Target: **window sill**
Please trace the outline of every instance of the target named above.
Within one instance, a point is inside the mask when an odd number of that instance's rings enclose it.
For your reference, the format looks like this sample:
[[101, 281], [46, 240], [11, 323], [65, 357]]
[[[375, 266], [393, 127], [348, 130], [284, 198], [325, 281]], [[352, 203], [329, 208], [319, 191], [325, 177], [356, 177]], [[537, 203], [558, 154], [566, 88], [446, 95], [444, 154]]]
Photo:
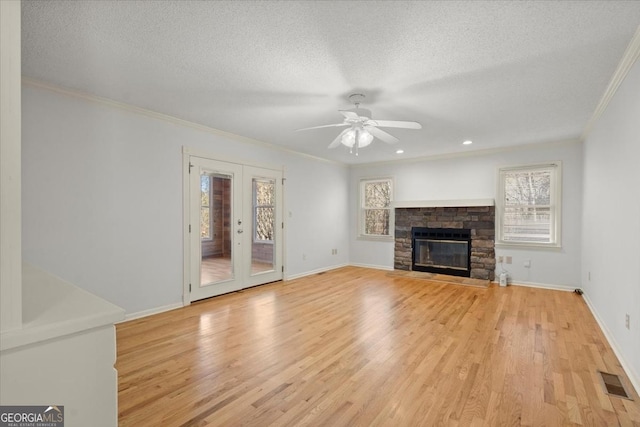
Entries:
[[496, 241], [495, 246], [497, 248], [511, 248], [515, 249], [519, 248], [524, 249], [532, 249], [555, 250], [562, 250], [562, 244], [555, 244], [533, 243], [529, 243], [501, 242]]

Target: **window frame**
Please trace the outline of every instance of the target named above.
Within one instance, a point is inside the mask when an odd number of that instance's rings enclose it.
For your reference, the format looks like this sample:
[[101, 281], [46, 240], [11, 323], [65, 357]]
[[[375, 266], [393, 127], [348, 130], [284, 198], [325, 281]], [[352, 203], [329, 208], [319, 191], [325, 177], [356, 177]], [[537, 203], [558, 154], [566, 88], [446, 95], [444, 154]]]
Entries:
[[273, 244], [275, 240], [262, 240], [257, 238], [257, 220], [258, 216], [257, 213], [259, 208], [272, 208], [274, 212], [273, 235], [275, 236], [276, 223], [275, 222], [275, 211], [276, 207], [275, 204], [269, 205], [257, 205], [257, 182], [260, 181], [264, 182], [273, 181], [274, 189], [274, 202], [276, 197], [275, 193], [276, 189], [276, 180], [269, 178], [252, 177], [252, 218], [253, 232], [252, 239], [253, 243], [268, 244]]
[[207, 208], [209, 212], [209, 237], [202, 237], [202, 230], [200, 230], [201, 240], [203, 242], [210, 242], [214, 240], [213, 231], [213, 186], [213, 178], [209, 173], [204, 175], [200, 175], [201, 183], [202, 187], [202, 177], [206, 176], [208, 180], [209, 194], [209, 205], [207, 206], [200, 204], [200, 209]]
[[[394, 239], [395, 210], [393, 206], [394, 196], [394, 177], [386, 176], [384, 177], [376, 177], [362, 178], [359, 180], [358, 191], [358, 230], [357, 239], [361, 240], [380, 241], [393, 241]], [[364, 188], [367, 183], [372, 183], [374, 182], [388, 182], [390, 187], [390, 196], [389, 207], [385, 208], [375, 208], [378, 209], [385, 209], [389, 210], [389, 221], [388, 225], [389, 235], [365, 234], [365, 217], [367, 209], [372, 209], [364, 206], [365, 193]]]
[[[561, 229], [562, 229], [562, 161], [552, 161], [543, 163], [503, 167], [497, 168], [497, 185], [495, 233], [496, 237], [495, 245], [500, 247], [543, 248], [558, 249], [562, 247]], [[504, 240], [504, 230], [503, 225], [506, 205], [505, 202], [505, 179], [506, 173], [520, 172], [533, 171], [531, 170], [550, 171], [550, 202], [549, 206], [550, 218], [550, 242], [524, 241], [518, 241]]]

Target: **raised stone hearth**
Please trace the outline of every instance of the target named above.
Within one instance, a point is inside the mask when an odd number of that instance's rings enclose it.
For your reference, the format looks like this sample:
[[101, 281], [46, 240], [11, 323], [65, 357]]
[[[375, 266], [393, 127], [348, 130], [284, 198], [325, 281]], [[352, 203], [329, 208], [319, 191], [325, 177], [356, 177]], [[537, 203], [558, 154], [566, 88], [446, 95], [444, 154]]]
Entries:
[[395, 209], [395, 233], [394, 268], [400, 270], [411, 270], [412, 261], [411, 234], [411, 227], [471, 229], [471, 278], [494, 280], [495, 262], [495, 206], [465, 206], [463, 207], [404, 207]]

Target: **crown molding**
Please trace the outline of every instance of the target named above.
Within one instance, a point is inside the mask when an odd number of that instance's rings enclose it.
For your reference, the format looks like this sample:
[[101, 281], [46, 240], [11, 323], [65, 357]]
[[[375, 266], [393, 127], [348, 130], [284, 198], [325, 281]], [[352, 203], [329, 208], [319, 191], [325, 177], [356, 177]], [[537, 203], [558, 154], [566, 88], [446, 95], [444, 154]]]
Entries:
[[431, 161], [459, 158], [483, 156], [500, 153], [529, 150], [531, 149], [550, 148], [566, 145], [579, 144], [583, 141], [574, 137], [573, 139], [566, 139], [555, 141], [543, 141], [535, 143], [530, 143], [511, 146], [484, 149], [451, 153], [440, 154], [404, 159], [400, 159], [385, 161], [349, 165], [354, 169], [376, 167], [388, 165], [392, 165], [416, 163]]
[[[570, 144], [582, 142], [582, 139], [571, 139], [555, 141], [547, 141], [504, 147], [491, 148], [478, 150], [438, 154], [406, 159], [399, 159], [358, 164], [350, 164], [332, 160], [304, 153], [273, 144], [210, 127], [162, 113], [91, 94], [81, 91], [60, 86], [22, 75], [22, 86], [32, 87], [56, 93], [65, 96], [99, 104], [112, 108], [118, 109], [176, 125], [227, 138], [233, 140], [298, 156], [322, 162], [341, 166], [356, 169], [387, 165], [415, 163], [429, 161], [487, 155], [498, 153], [556, 146], [563, 144]], [[640, 37], [636, 37], [639, 47], [640, 45]]]
[[616, 93], [620, 85], [626, 77], [628, 73], [640, 57], [640, 26], [638, 26], [634, 35], [626, 49], [608, 86], [596, 107], [595, 111], [589, 120], [580, 138], [581, 142], [587, 138], [596, 122], [607, 108], [611, 100]]
[[62, 95], [103, 105], [112, 108], [118, 109], [176, 125], [219, 136], [236, 141], [291, 154], [322, 162], [344, 166], [348, 166], [346, 164], [304, 153], [293, 150], [274, 144], [239, 135], [175, 117], [170, 115], [139, 107], [81, 91], [60, 86], [22, 75], [22, 85], [28, 87], [32, 87], [49, 91]]

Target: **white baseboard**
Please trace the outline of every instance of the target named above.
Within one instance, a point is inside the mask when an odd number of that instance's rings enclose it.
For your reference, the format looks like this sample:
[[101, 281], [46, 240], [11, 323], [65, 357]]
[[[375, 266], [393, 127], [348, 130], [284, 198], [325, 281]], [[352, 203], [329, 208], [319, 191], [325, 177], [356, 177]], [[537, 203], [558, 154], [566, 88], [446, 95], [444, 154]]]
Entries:
[[394, 267], [376, 265], [357, 263], [350, 263], [349, 266], [368, 268], [382, 270], [389, 271], [393, 271]]
[[286, 281], [300, 278], [316, 274], [333, 270], [344, 267], [350, 264], [344, 263], [345, 264], [340, 264], [322, 268], [301, 273], [291, 275], [287, 275], [282, 279]]
[[[510, 286], [518, 286], [538, 288], [544, 289], [565, 291], [569, 292], [573, 292], [576, 288], [575, 286], [567, 285], [547, 284], [543, 283], [529, 282], [524, 282], [520, 281], [516, 283], [512, 282], [507, 283]], [[500, 284], [494, 280], [493, 283]]]
[[637, 393], [640, 393], [640, 377], [633, 369], [631, 365], [627, 363], [619, 346], [611, 333], [591, 302], [586, 292], [582, 294], [587, 305], [597, 322], [618, 359], [621, 365], [631, 382]]
[[125, 317], [120, 323], [153, 315], [183, 307], [183, 302], [178, 302], [180, 303], [175, 303], [163, 306], [141, 311], [129, 314], [125, 314]]

